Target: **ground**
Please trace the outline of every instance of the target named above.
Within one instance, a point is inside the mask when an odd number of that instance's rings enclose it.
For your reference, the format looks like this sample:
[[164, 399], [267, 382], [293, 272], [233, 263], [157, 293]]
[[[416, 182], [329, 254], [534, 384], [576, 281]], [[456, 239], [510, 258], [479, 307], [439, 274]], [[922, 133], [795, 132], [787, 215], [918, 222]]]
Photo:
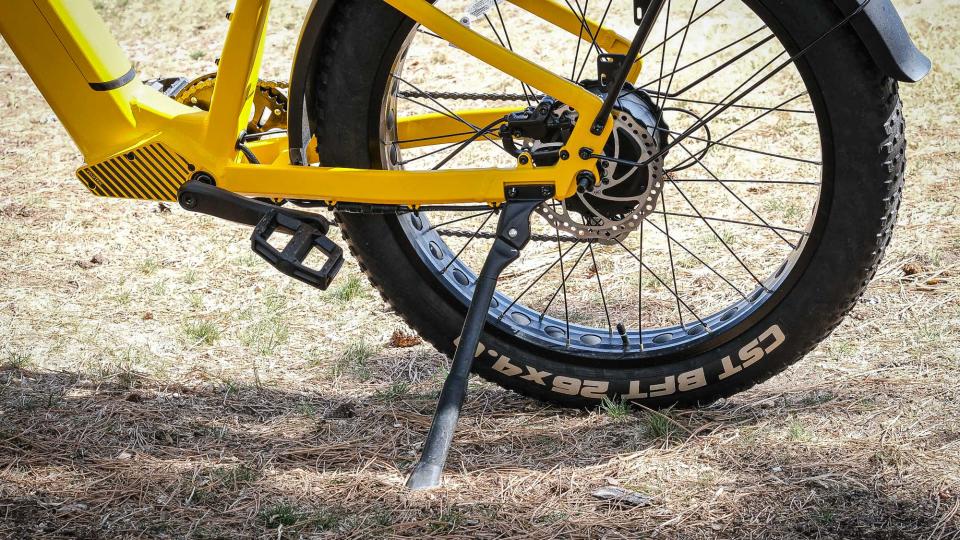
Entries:
[[[655, 412], [610, 406], [591, 411], [568, 411], [540, 404], [486, 383], [474, 381], [451, 457], [445, 488], [425, 494], [406, 492], [402, 485], [426, 432], [447, 359], [417, 339], [349, 263], [331, 291], [319, 293], [278, 275], [247, 250], [246, 230], [153, 203], [134, 203], [91, 198], [72, 174], [83, 160], [6, 45], [0, 45], [0, 233], [4, 238], [0, 276], [0, 536], [15, 538], [220, 537], [430, 537], [897, 538], [960, 538], [960, 343], [960, 161], [958, 157], [960, 6], [946, 0], [896, 1], [921, 48], [934, 59], [935, 69], [921, 85], [902, 87], [910, 144], [904, 202], [892, 247], [864, 298], [833, 335], [798, 364], [767, 383], [706, 408]], [[221, 2], [114, 0], [95, 3], [145, 77], [210, 72], [226, 25]], [[265, 75], [282, 79], [307, 1], [277, 1]], [[617, 486], [649, 496], [647, 505], [613, 504], [591, 495], [604, 486]]]

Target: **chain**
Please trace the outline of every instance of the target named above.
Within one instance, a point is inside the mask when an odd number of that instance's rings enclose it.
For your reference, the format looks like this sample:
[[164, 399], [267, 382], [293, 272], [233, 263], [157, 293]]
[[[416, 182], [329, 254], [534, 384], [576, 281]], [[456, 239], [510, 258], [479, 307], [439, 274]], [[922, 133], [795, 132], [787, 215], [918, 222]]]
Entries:
[[434, 92], [421, 92], [401, 91], [396, 94], [402, 98], [420, 98], [431, 99], [466, 100], [499, 101], [525, 101], [532, 98], [539, 102], [545, 96], [541, 95], [508, 94], [480, 93]]
[[[483, 232], [474, 232], [463, 230], [451, 230], [439, 229], [437, 231], [438, 235], [446, 237], [489, 239], [496, 239], [497, 235], [493, 233]], [[555, 235], [532, 234], [531, 241], [540, 242], [556, 242], [559, 238]], [[564, 235], [560, 235], [559, 240], [563, 242], [577, 242], [581, 240], [572, 236]]]

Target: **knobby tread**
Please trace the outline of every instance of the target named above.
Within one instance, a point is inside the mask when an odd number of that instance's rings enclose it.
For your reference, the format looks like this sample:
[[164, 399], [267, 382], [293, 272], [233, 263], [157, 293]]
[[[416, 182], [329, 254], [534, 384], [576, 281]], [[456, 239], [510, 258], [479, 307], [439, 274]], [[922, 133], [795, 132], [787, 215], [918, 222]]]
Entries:
[[[883, 175], [874, 180], [882, 185], [882, 216], [874, 228], [877, 233], [868, 257], [860, 257], [861, 264], [849, 270], [851, 284], [840, 301], [834, 302], [830, 310], [818, 312], [820, 332], [804, 337], [787, 358], [783, 355], [752, 370], [748, 376], [733, 377], [723, 384], [710, 385], [710, 392], [705, 395], [674, 395], [667, 401], [643, 401], [647, 406], [691, 405], [700, 404], [743, 391], [778, 374], [807, 354], [836, 329], [861, 298], [877, 271], [884, 253], [891, 241], [903, 190], [905, 162], [905, 125], [896, 81], [876, 74], [877, 102], [863, 105], [864, 109], [890, 111], [886, 119], [869, 138], [881, 141], [876, 150], [876, 161], [883, 164]], [[337, 70], [343, 68], [343, 54], [352, 51], [363, 37], [356, 35], [356, 17], [361, 9], [378, 10], [362, 0], [345, 0], [338, 2], [323, 38], [321, 63], [316, 72], [313, 115], [317, 138], [325, 165], [371, 167], [371, 156], [356, 156], [366, 148], [343, 142], [343, 126], [335, 120], [345, 115], [337, 98], [343, 95], [344, 81], [337, 80], [331, 93], [331, 77], [339, 77]], [[398, 279], [394, 274], [383, 272], [383, 264], [377, 260], [379, 253], [370, 247], [383, 239], [370, 239], [370, 230], [363, 225], [359, 216], [334, 213], [343, 238], [361, 270], [386, 303], [412, 328], [416, 329], [426, 341], [451, 358], [454, 351], [452, 341], [442, 332], [430, 327], [437, 322], [425, 315], [423, 307], [406, 296], [396, 296], [397, 285], [386, 287], [382, 279]], [[529, 397], [569, 407], [597, 406], [597, 402], [576, 396], [566, 396], [552, 392], [546, 387], [516, 383], [517, 379], [507, 379], [486, 366], [476, 363], [473, 370], [480, 376]], [[352, 111], [361, 125], [367, 122], [370, 112], [357, 109]], [[463, 318], [451, 324], [458, 330]], [[387, 219], [369, 216], [365, 219]], [[575, 374], [577, 366], [570, 366]]]

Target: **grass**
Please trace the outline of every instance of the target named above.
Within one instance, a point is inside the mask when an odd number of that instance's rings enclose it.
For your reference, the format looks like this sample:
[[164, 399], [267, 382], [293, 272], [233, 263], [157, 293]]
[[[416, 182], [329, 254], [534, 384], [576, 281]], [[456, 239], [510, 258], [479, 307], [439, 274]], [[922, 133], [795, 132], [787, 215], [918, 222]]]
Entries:
[[349, 374], [360, 380], [368, 380], [372, 375], [368, 365], [368, 360], [375, 356], [378, 352], [379, 348], [370, 344], [365, 339], [359, 339], [350, 341], [340, 352], [334, 361], [333, 366], [333, 375], [337, 377]]
[[390, 401], [400, 399], [407, 395], [410, 391], [410, 387], [409, 383], [402, 381], [394, 381], [384, 390], [377, 393], [378, 396], [385, 400]]
[[214, 345], [220, 337], [220, 331], [214, 323], [209, 321], [189, 321], [183, 325], [183, 335], [189, 344]]
[[4, 355], [2, 365], [2, 369], [24, 369], [29, 368], [33, 361], [32, 354], [23, 350], [14, 349], [7, 351]]
[[330, 295], [338, 301], [343, 303], [347, 303], [363, 295], [365, 289], [364, 284], [360, 277], [355, 275], [348, 275], [342, 284], [335, 286]]
[[296, 507], [287, 501], [280, 501], [264, 508], [259, 514], [260, 518], [267, 528], [274, 529], [284, 526], [288, 527], [294, 525], [298, 519], [298, 513]]
[[[173, 208], [155, 213], [156, 204], [91, 198], [72, 176], [82, 160], [5, 44], [0, 44], [0, 177], [18, 180], [0, 183], [0, 231], [6, 239], [0, 265], [0, 537], [5, 538], [705, 538], [877, 538], [957, 540], [960, 527], [960, 371], [960, 213], [958, 148], [960, 108], [960, 6], [943, 0], [895, 1], [937, 69], [920, 86], [903, 86], [911, 154], [898, 230], [874, 282], [843, 324], [803, 361], [769, 381], [717, 403], [653, 413], [609, 401], [590, 411], [563, 410], [514, 394], [473, 377], [442, 488], [426, 494], [405, 491], [404, 478], [418, 457], [449, 360], [405, 336], [413, 333], [368, 284], [348, 252], [344, 270], [328, 292], [319, 292], [280, 275], [248, 250], [249, 230]], [[104, 17], [137, 64], [139, 79], [207, 73], [227, 26], [221, 2], [99, 1]], [[286, 79], [306, 0], [274, 0], [263, 78]], [[613, 304], [638, 287], [634, 262], [599, 260], [607, 302], [636, 319], [637, 311]], [[721, 248], [711, 231], [686, 229], [671, 217], [670, 232], [695, 253]], [[591, 495], [610, 484], [652, 496], [648, 507], [623, 507]], [[538, 256], [557, 245], [536, 242], [510, 270], [522, 277], [550, 262]], [[691, 287], [688, 254], [674, 245], [684, 294], [718, 294], [707, 279]], [[644, 290], [654, 291], [643, 317], [673, 301], [665, 287], [644, 271]], [[537, 58], [556, 58], [554, 47], [573, 47], [532, 38], [511, 27], [513, 46], [542, 46]], [[750, 247], [756, 239], [720, 222], [715, 231], [737, 249]], [[805, 220], [788, 198], [755, 210]], [[648, 225], [644, 242], [661, 260], [668, 252], [662, 236]], [[575, 285], [597, 282], [585, 261], [574, 272]], [[622, 284], [609, 278], [618, 264], [633, 269]], [[106, 263], [87, 270], [75, 264], [101, 253]], [[734, 184], [736, 192], [763, 202], [776, 192], [754, 193]], [[653, 259], [649, 264], [670, 287], [673, 276]], [[740, 265], [728, 255], [716, 268], [731, 273]], [[713, 208], [732, 213], [737, 202], [728, 197]], [[464, 254], [468, 259], [489, 242], [476, 240]], [[689, 212], [670, 190], [671, 211]], [[42, 159], [37, 159], [37, 133], [44, 133]], [[918, 264], [920, 273], [904, 276], [905, 264]], [[749, 142], [764, 146], [767, 132]], [[461, 54], [443, 43], [441, 54]], [[553, 289], [530, 292], [548, 298]]]
[[675, 426], [671, 421], [664, 413], [656, 412], [646, 412], [644, 419], [644, 426], [648, 434], [656, 438], [668, 439], [674, 434]]
[[610, 418], [615, 421], [620, 421], [624, 420], [630, 416], [632, 411], [629, 403], [620, 400], [614, 401], [604, 396], [600, 409]]
[[788, 438], [793, 441], [802, 442], [809, 440], [811, 435], [806, 427], [798, 420], [794, 420], [789, 423], [788, 430]]

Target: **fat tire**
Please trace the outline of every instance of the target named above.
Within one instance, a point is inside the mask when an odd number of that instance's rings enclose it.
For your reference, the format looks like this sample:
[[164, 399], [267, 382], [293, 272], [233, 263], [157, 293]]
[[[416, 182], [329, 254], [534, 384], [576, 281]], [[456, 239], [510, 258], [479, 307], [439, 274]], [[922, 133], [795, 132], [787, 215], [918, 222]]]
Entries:
[[[798, 65], [818, 110], [824, 147], [824, 166], [832, 171], [832, 188], [821, 236], [802, 274], [772, 308], [733, 338], [708, 351], [674, 357], [662, 364], [586, 362], [553, 354], [488, 327], [482, 338], [483, 349], [474, 362], [474, 372], [504, 387], [530, 397], [570, 407], [595, 407], [601, 398], [626, 398], [650, 407], [703, 404], [740, 392], [781, 372], [822, 342], [853, 308], [874, 275], [892, 235], [901, 198], [905, 161], [904, 121], [896, 81], [881, 73], [852, 29], [845, 26], [810, 51]], [[322, 51], [313, 81], [311, 111], [323, 165], [363, 168], [379, 168], [378, 131], [386, 74], [412, 23], [382, 1], [346, 0], [337, 2], [318, 49]], [[362, 270], [383, 297], [423, 338], [450, 357], [467, 309], [430, 276], [408, 244], [395, 216], [337, 214], [342, 234]], [[766, 0], [749, 2], [788, 47], [811, 42], [842, 18], [832, 1], [823, 0]], [[547, 376], [530, 377], [532, 370]]]

